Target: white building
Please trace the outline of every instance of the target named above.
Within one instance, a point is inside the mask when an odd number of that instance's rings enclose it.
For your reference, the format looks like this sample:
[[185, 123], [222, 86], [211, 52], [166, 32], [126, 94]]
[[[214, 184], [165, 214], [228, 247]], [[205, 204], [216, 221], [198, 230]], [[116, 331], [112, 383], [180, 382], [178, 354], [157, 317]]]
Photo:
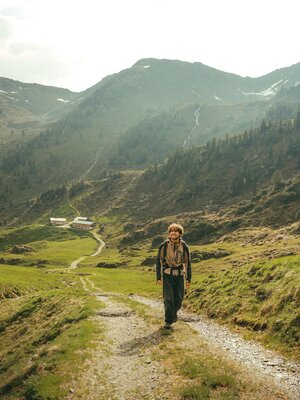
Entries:
[[71, 223], [72, 228], [86, 230], [90, 230], [94, 228], [95, 228], [96, 224], [92, 221], [89, 221], [88, 218], [84, 217], [76, 217]]
[[64, 225], [67, 224], [67, 220], [64, 218], [49, 218], [49, 223], [54, 226]]

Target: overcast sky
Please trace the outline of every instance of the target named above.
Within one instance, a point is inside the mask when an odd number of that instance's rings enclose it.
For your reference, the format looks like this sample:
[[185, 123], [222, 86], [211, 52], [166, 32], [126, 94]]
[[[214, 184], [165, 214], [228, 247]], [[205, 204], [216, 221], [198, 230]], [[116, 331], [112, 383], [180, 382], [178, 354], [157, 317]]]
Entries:
[[257, 77], [277, 69], [300, 62], [299, 28], [300, 0], [114, 0], [0, 0], [0, 76], [27, 82], [32, 82], [62, 87], [75, 91], [84, 90], [100, 81], [103, 77], [130, 67], [141, 58], [163, 58], [202, 63], [221, 70], [247, 76]]

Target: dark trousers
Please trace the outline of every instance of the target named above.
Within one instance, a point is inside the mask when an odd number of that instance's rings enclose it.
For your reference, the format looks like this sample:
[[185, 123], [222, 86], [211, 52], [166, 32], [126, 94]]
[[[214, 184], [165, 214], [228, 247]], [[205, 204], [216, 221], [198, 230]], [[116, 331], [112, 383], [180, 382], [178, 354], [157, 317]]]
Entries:
[[177, 311], [181, 308], [184, 295], [184, 279], [183, 275], [175, 276], [163, 274], [163, 293], [165, 313], [165, 322], [171, 324], [177, 320]]

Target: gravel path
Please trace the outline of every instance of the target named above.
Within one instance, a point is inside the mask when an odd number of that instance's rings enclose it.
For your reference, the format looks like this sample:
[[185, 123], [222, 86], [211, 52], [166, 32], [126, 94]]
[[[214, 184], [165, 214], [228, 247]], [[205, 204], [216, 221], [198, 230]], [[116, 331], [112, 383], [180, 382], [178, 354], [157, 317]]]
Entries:
[[69, 270], [77, 268], [79, 263], [88, 257], [94, 257], [101, 253], [101, 252], [105, 246], [105, 243], [101, 238], [95, 231], [91, 231], [92, 234], [98, 243], [98, 245], [97, 249], [93, 254], [85, 256], [81, 256], [81, 257], [74, 261], [70, 264]]
[[[100, 325], [105, 327], [105, 339], [95, 353], [94, 359], [90, 360], [90, 364], [84, 377], [82, 390], [83, 396], [79, 395], [75, 398], [94, 400], [140, 400], [144, 399], [159, 400], [173, 400], [177, 399], [168, 389], [172, 384], [159, 362], [154, 361], [151, 355], [154, 347], [159, 343], [157, 327], [152, 326], [140, 317], [124, 304], [113, 302], [113, 294], [104, 294], [86, 277], [81, 277], [81, 282], [85, 291], [96, 296], [98, 300], [105, 304], [105, 308], [98, 313], [96, 320]], [[207, 342], [208, 347], [222, 353], [226, 357], [239, 363], [242, 369], [247, 370], [251, 376], [256, 376], [277, 386], [279, 391], [284, 391], [289, 400], [300, 400], [300, 363], [287, 361], [274, 352], [267, 350], [257, 342], [244, 340], [240, 335], [232, 332], [228, 329], [206, 318], [193, 313], [181, 310], [179, 314], [179, 320], [186, 322], [190, 327], [200, 334], [202, 340]], [[163, 319], [163, 302], [134, 295], [132, 299], [150, 307], [161, 320]], [[95, 237], [99, 244], [99, 248], [95, 255], [100, 253], [105, 244], [99, 237]], [[76, 268], [80, 259], [71, 264], [71, 269]]]
[[[291, 400], [300, 400], [300, 363], [287, 361], [275, 353], [266, 349], [257, 342], [244, 340], [240, 335], [232, 332], [228, 329], [213, 322], [199, 315], [180, 310], [179, 320], [185, 321], [195, 330], [200, 333], [202, 339], [206, 341], [210, 345], [225, 352], [227, 357], [239, 362], [242, 366], [247, 368], [254, 374], [267, 379], [271, 378], [277, 387], [285, 391]], [[133, 299], [147, 305], [163, 314], [163, 306], [162, 302], [138, 296], [132, 296]]]
[[102, 294], [87, 277], [81, 277], [81, 281], [85, 290], [89, 293], [95, 295], [98, 300], [105, 304], [105, 308], [98, 311], [94, 321], [104, 328], [105, 336], [94, 353], [93, 359], [89, 361], [80, 392], [85, 394], [71, 393], [76, 398], [83, 398], [91, 400], [140, 400], [144, 399], [159, 400], [175, 400], [179, 399], [170, 393], [165, 372], [159, 362], [152, 358], [153, 347], [159, 343], [159, 336], [157, 328], [146, 322], [129, 308], [125, 304], [114, 301], [114, 294]]
[[107, 378], [109, 385], [114, 388], [114, 395], [117, 400], [134, 400], [143, 398], [160, 399], [165, 399], [169, 397], [162, 394], [159, 388], [163, 386], [161, 379], [164, 375], [160, 364], [151, 359], [151, 350], [156, 341], [155, 332], [150, 329], [141, 318], [122, 305], [117, 304], [109, 299], [108, 297], [100, 297], [100, 299], [105, 302], [106, 306], [105, 310], [99, 314], [106, 328], [106, 332], [110, 339], [110, 353], [106, 369], [108, 371]]

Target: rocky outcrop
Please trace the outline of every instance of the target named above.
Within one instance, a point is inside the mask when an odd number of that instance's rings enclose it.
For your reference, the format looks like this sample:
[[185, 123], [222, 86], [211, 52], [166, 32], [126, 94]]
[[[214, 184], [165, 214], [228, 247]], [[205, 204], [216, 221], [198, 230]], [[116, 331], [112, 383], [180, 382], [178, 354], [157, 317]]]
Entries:
[[141, 265], [146, 266], [154, 266], [156, 263], [156, 256], [152, 256], [154, 257], [148, 257], [141, 262]]
[[7, 259], [6, 259], [2, 257], [0, 259], [0, 264], [15, 265], [21, 264], [22, 263], [22, 259], [17, 258]]
[[106, 262], [101, 262], [97, 264], [96, 267], [101, 268], [106, 268], [110, 269], [115, 268], [119, 268], [125, 265], [125, 263], [123, 262], [108, 263]]
[[12, 249], [11, 248], [11, 253], [16, 254], [21, 254], [33, 252], [36, 251], [33, 248], [27, 245], [14, 245]]
[[191, 260], [195, 262], [202, 260], [206, 260], [212, 258], [220, 258], [228, 256], [231, 254], [229, 251], [222, 249], [218, 249], [214, 251], [201, 251], [195, 250], [191, 252]]

